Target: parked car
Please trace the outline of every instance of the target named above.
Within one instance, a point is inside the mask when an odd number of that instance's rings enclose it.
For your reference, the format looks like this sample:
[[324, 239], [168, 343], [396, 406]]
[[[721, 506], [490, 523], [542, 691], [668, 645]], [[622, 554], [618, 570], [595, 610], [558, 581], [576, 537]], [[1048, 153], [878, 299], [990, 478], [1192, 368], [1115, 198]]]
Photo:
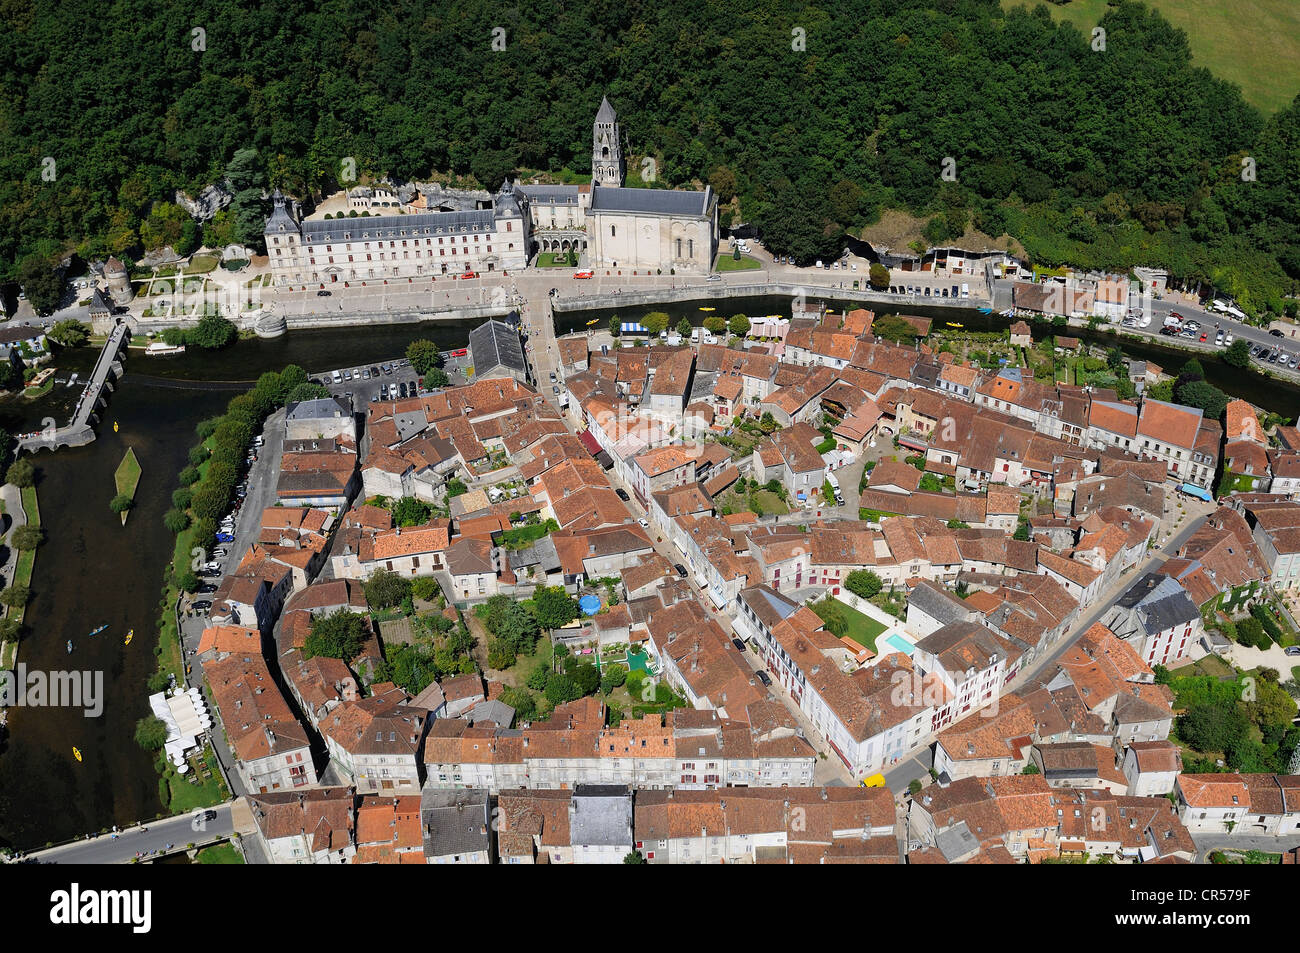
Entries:
[[643, 528], [649, 529], [649, 525], [648, 521], [644, 518], [638, 518], [637, 523]]
[[629, 501], [629, 496], [625, 490], [621, 488], [616, 488], [615, 492], [619, 499], [625, 502]]
[[680, 564], [675, 564], [674, 568], [680, 577], [685, 578], [687, 575], [687, 571], [684, 565]]
[[233, 534], [226, 532], [221, 532], [216, 535], [216, 541], [224, 543], [231, 543], [235, 541], [235, 538]]
[[382, 368], [383, 372], [386, 376], [391, 376], [392, 372], [392, 363], [385, 363]]
[[228, 550], [222, 548], [218, 548], [212, 551], [212, 556], [215, 558], [225, 558], [228, 554]]
[[201, 600], [191, 604], [191, 608], [197, 611], [205, 612], [211, 608], [212, 604], [210, 600]]
[[560, 391], [558, 385], [554, 385], [552, 389], [554, 395], [559, 395]]
[[584, 279], [590, 279], [594, 277], [594, 272], [589, 270], [584, 271], [578, 271], [573, 274], [573, 278], [581, 280]]
[[1293, 645], [1285, 647], [1284, 654], [1291, 657], [1300, 656], [1300, 646]]
[[1271, 329], [1269, 332], [1270, 335], [1278, 337], [1284, 337], [1283, 332], [1278, 329]]
[[772, 682], [767, 673], [761, 670], [755, 672], [757, 677], [764, 686], [771, 686]]
[[722, 280], [721, 275], [715, 273], [710, 275], [706, 279], [706, 281], [711, 282], [720, 281]]
[[215, 592], [219, 588], [215, 585], [210, 583], [203, 583], [196, 588], [195, 592], [199, 594], [205, 594]]
[[738, 637], [733, 637], [732, 642], [736, 649], [740, 651], [746, 651], [746, 647], [744, 642]]
[[371, 377], [376, 377], [380, 376], [380, 369], [376, 366], [371, 366], [369, 369]]
[[331, 291], [322, 289], [317, 292], [317, 296], [331, 296], [332, 292]]

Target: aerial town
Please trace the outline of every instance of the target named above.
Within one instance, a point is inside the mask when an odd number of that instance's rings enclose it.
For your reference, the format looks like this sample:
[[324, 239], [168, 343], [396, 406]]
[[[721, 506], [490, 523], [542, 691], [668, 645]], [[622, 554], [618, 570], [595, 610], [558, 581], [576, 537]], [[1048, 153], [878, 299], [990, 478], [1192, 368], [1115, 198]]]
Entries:
[[[444, 116], [402, 105], [447, 85], [417, 82], [381, 106], [369, 87], [431, 51], [394, 46], [392, 24], [370, 24], [349, 42], [381, 71], [358, 86], [359, 112], [386, 110], [382, 136], [337, 99], [352, 80], [323, 45], [314, 133], [238, 135], [210, 154], [211, 129], [168, 112], [166, 154], [188, 174], [164, 176], [150, 141], [123, 149], [111, 191], [77, 194], [109, 222], [75, 244], [55, 226], [0, 245], [0, 864], [142, 865], [393, 865], [790, 864], [1123, 866], [1149, 890], [1128, 902], [1165, 904], [1173, 875], [1140, 867], [1300, 866], [1300, 260], [1277, 171], [1300, 132], [1300, 98], [1265, 117], [1207, 70], [1144, 73], [1140, 88], [1182, 89], [1166, 137], [1190, 139], [1190, 112], [1224, 109], [1225, 155], [1185, 141], [1162, 172], [1113, 171], [1081, 119], [1077, 154], [1023, 169], [1020, 120], [1006, 160], [921, 154], [943, 132], [889, 98], [844, 143], [797, 85], [823, 67], [784, 71], [724, 122], [697, 96], [655, 102], [583, 76], [543, 120], [514, 102], [465, 101]], [[1079, 2], [1033, 13], [976, 11], [931, 39], [919, 19], [956, 16], [936, 0], [878, 26], [892, 86], [909, 56], [969, 58], [976, 20], [1037, 48], [1079, 43]], [[1099, 13], [1116, 48], [1150, 34], [1116, 76], [1187, 36], [1126, 0]], [[299, 93], [242, 78], [207, 98], [287, 111]], [[64, 206], [0, 179], [0, 191], [34, 217]], [[815, 156], [795, 117], [768, 124], [788, 95], [827, 143]], [[1236, 186], [1239, 151], [1270, 184], [1266, 200]], [[1051, 72], [1084, 100], [1119, 101], [1111, 87]], [[939, 82], [931, 106], [950, 117], [964, 107]], [[1155, 164], [1134, 121], [1132, 165]], [[994, 152], [975, 111], [964, 135]], [[633, 15], [610, 43], [636, 45]], [[1020, 88], [1006, 103], [1063, 96]]]

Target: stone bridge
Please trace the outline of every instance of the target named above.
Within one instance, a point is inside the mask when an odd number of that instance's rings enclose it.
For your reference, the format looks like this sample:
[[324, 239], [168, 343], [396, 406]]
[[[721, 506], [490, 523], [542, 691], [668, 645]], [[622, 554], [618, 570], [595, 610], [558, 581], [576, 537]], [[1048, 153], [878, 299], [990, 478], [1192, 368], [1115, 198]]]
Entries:
[[98, 412], [107, 402], [107, 395], [114, 389], [115, 381], [125, 373], [120, 357], [129, 339], [130, 331], [126, 324], [120, 323], [113, 330], [100, 353], [90, 377], [79, 400], [72, 420], [64, 427], [50, 426], [39, 432], [19, 435], [17, 452], [27, 451], [33, 453], [41, 449], [55, 450], [67, 446], [83, 446], [93, 441], [96, 435], [92, 425], [98, 421]]

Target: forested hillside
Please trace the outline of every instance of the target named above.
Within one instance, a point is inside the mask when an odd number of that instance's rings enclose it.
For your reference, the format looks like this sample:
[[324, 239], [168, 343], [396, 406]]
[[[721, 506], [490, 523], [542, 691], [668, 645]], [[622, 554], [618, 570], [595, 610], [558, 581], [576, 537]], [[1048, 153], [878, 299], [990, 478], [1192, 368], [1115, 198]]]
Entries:
[[[1140, 5], [1125, 2], [1104, 17], [1105, 51], [1091, 49], [1092, 38], [1038, 10], [1002, 12], [997, 0], [845, 0], [824, 8], [779, 0], [625, 0], [537, 0], [527, 3], [292, 0], [174, 4], [125, 0], [106, 5], [80, 0], [34, 5], [6, 0], [0, 8], [0, 265], [12, 276], [26, 256], [139, 254], [142, 238], [176, 237], [175, 212], [155, 203], [222, 178], [237, 149], [255, 147], [266, 180], [299, 195], [333, 188], [342, 156], [356, 157], [361, 172], [410, 179], [469, 173], [491, 188], [513, 169], [588, 171], [592, 117], [603, 93], [614, 103], [627, 138], [630, 175], [645, 154], [656, 157], [661, 186], [711, 182], [725, 199], [738, 194], [744, 219], [759, 225], [771, 247], [809, 257], [834, 251], [840, 234], [868, 225], [883, 207], [898, 206], [931, 219], [926, 237], [943, 242], [971, 222], [993, 236], [1009, 230], [1038, 262], [1114, 268], [1140, 263], [1168, 266], [1176, 276], [1211, 278], [1252, 309], [1277, 308], [1300, 274], [1300, 100], [1267, 122], [1229, 85], [1190, 65], [1185, 37]], [[1244, 156], [1253, 157], [1258, 181], [1240, 180]], [[945, 156], [955, 160], [956, 182], [940, 181]], [[793, 29], [806, 30], [806, 51], [792, 49]], [[192, 50], [195, 27], [205, 30], [206, 50]], [[495, 27], [505, 28], [505, 50], [492, 50]], [[222, 220], [229, 237], [249, 229]]]

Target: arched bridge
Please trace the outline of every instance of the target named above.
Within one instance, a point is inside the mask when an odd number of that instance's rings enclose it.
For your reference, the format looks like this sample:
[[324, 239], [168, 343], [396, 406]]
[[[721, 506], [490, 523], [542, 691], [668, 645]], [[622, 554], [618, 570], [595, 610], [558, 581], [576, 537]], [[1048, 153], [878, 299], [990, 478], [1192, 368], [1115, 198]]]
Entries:
[[114, 382], [125, 373], [120, 357], [126, 346], [130, 333], [128, 326], [123, 323], [116, 326], [105, 343], [79, 400], [72, 420], [64, 427], [51, 426], [40, 432], [21, 435], [18, 440], [18, 452], [25, 450], [33, 453], [41, 449], [53, 450], [66, 446], [83, 446], [93, 441], [96, 435], [92, 425], [98, 421], [98, 411], [107, 404], [107, 395], [114, 389]]

